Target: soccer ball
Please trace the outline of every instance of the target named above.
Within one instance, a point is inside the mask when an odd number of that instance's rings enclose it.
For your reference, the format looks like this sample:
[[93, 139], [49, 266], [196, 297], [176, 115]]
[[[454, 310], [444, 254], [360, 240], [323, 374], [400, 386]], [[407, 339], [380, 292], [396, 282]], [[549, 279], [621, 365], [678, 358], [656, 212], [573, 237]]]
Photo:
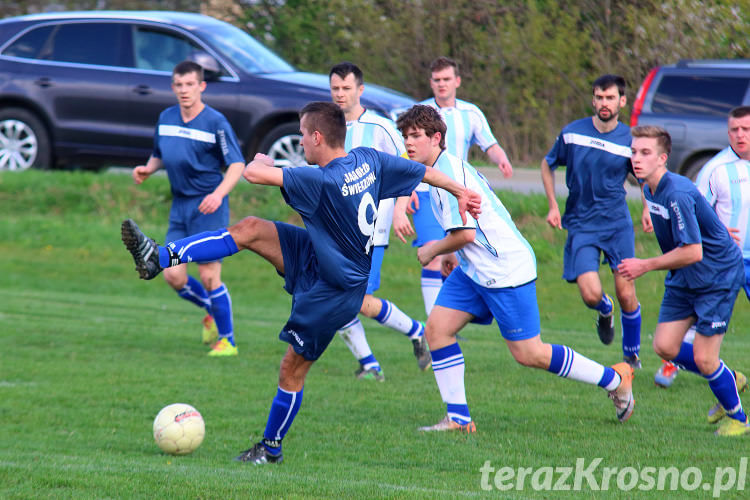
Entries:
[[182, 403], [176, 403], [164, 407], [155, 418], [153, 425], [153, 436], [160, 449], [169, 454], [176, 455], [185, 455], [194, 451], [202, 443], [205, 433], [205, 424], [201, 415], [193, 406]]

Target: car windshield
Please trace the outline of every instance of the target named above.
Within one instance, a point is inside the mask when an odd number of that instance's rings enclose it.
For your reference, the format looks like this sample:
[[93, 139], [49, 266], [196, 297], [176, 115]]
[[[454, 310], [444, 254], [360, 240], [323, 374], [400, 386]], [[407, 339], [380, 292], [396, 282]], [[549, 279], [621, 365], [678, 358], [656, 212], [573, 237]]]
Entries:
[[231, 25], [224, 25], [212, 25], [211, 29], [203, 31], [202, 35], [209, 39], [212, 45], [216, 48], [236, 66], [250, 73], [271, 73], [296, 71], [293, 67], [242, 30]]

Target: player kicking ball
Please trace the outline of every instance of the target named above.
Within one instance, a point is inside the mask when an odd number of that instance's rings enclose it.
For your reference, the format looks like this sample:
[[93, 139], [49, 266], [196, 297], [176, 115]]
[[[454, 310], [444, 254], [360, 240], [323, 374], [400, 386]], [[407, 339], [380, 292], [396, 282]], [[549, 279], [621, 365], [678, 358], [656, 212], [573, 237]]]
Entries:
[[283, 460], [282, 442], [300, 408], [305, 380], [311, 366], [323, 353], [338, 330], [359, 313], [367, 288], [379, 200], [409, 195], [420, 181], [439, 186], [456, 196], [457, 210], [466, 218], [466, 210], [477, 218], [481, 199], [478, 195], [443, 174], [418, 163], [367, 148], [355, 148], [348, 153], [344, 148], [346, 129], [344, 113], [336, 104], [329, 102], [313, 102], [304, 107], [300, 114], [301, 143], [309, 166], [279, 169], [266, 155], [259, 155], [246, 166], [243, 175], [251, 183], [280, 187], [287, 203], [301, 215], [305, 228], [249, 216], [227, 229], [202, 233], [160, 246], [143, 234], [131, 219], [122, 223], [122, 238], [134, 259], [141, 278], [152, 279], [164, 268], [191, 261], [208, 261], [232, 255], [243, 249], [251, 250], [270, 262], [284, 279], [284, 287], [293, 297], [290, 317], [278, 337], [290, 344], [281, 362], [277, 393], [272, 403], [262, 440], [240, 454], [235, 460], [256, 464], [279, 463]]
[[[652, 270], [666, 270], [665, 289], [653, 342], [655, 352], [663, 359], [672, 361], [684, 369], [702, 375], [707, 381], [725, 414], [715, 434], [719, 436], [738, 436], [750, 432], [750, 426], [740, 400], [734, 374], [720, 358], [720, 348], [730, 320], [738, 292], [746, 280], [741, 251], [704, 197], [688, 178], [667, 171], [666, 163], [671, 149], [671, 138], [666, 130], [655, 126], [640, 126], [632, 129], [632, 164], [637, 177], [645, 181], [644, 192], [654, 230], [663, 255], [646, 259], [632, 258], [623, 259], [617, 269], [626, 279], [633, 280]], [[692, 344], [684, 341], [685, 334], [695, 325], [695, 335]]]
[[427, 321], [425, 333], [431, 352], [435, 377], [443, 400], [447, 406], [447, 415], [437, 424], [420, 428], [421, 431], [476, 431], [466, 400], [464, 378], [464, 357], [455, 336], [469, 321], [488, 325], [495, 319], [512, 355], [522, 365], [547, 370], [559, 376], [597, 385], [607, 390], [615, 406], [617, 418], [622, 422], [629, 420], [634, 408], [632, 389], [633, 368], [626, 362], [606, 367], [579, 354], [567, 346], [542, 343], [540, 336], [540, 321], [535, 289], [536, 263], [533, 250], [516, 228], [509, 214], [483, 177], [469, 164], [445, 151], [445, 124], [437, 111], [426, 105], [416, 105], [398, 118], [397, 125], [403, 134], [409, 158], [428, 166], [427, 170], [438, 170], [482, 196], [481, 214], [477, 220], [461, 220], [459, 207], [443, 189], [430, 189], [432, 208], [446, 233], [444, 238], [418, 249], [418, 258], [421, 263], [429, 262], [438, 255], [443, 255], [443, 272], [449, 275], [442, 287]]

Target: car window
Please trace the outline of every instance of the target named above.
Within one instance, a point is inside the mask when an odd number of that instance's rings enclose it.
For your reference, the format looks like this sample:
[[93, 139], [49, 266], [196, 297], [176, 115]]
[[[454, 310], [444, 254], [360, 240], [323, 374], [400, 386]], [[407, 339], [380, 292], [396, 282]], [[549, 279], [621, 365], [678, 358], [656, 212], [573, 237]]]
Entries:
[[651, 108], [653, 113], [686, 114], [693, 114], [725, 117], [731, 109], [742, 104], [748, 85], [748, 78], [736, 77], [664, 75], [654, 96]]
[[30, 30], [19, 38], [5, 49], [2, 55], [13, 57], [28, 58], [32, 59], [38, 57], [53, 30], [54, 25], [47, 25]]
[[124, 66], [125, 56], [123, 40], [124, 29], [122, 23], [67, 23], [59, 25], [53, 34], [52, 43], [46, 45], [39, 58], [62, 62], [110, 66]]
[[245, 32], [234, 26], [227, 24], [219, 24], [201, 34], [209, 39], [211, 44], [215, 47], [237, 67], [251, 73], [266, 73], [289, 72], [295, 71], [293, 67]]
[[135, 29], [133, 37], [135, 60], [135, 66], [140, 69], [145, 69], [171, 72], [177, 64], [189, 58], [192, 53], [204, 50], [182, 36], [169, 32], [140, 26]]

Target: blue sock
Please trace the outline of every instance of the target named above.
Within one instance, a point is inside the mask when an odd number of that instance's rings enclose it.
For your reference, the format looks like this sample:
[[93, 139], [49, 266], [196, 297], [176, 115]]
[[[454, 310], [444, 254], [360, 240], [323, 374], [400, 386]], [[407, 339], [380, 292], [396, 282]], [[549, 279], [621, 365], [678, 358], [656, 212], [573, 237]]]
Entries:
[[720, 361], [720, 366], [714, 373], [704, 376], [709, 381], [709, 386], [728, 416], [744, 423], [748, 419], [743, 410], [737, 389], [734, 375], [731, 370], [727, 368], [723, 361]]
[[219, 338], [226, 338], [235, 347], [233, 331], [233, 321], [231, 297], [226, 287], [223, 283], [220, 287], [210, 292], [210, 306], [211, 312], [217, 327]]
[[[163, 268], [190, 262], [212, 262], [239, 252], [238, 247], [229, 233], [226, 229], [204, 232], [166, 244], [170, 249], [159, 246], [159, 264]], [[179, 262], [172, 259], [170, 254], [174, 254], [179, 258]]]
[[362, 368], [366, 370], [373, 368], [378, 371], [381, 371], [381, 367], [376, 359], [373, 354], [367, 356], [358, 360]]
[[180, 297], [193, 303], [199, 307], [205, 309], [207, 313], [211, 314], [210, 301], [207, 293], [201, 282], [192, 276], [188, 275], [188, 280], [185, 286], [177, 292]]
[[264, 434], [263, 444], [270, 453], [275, 455], [281, 452], [281, 442], [289, 429], [300, 407], [303, 397], [303, 390], [296, 392], [289, 392], [278, 387], [276, 396], [273, 400]]
[[640, 346], [641, 322], [641, 308], [639, 304], [636, 310], [631, 312], [621, 311], [621, 318], [622, 332], [623, 336], [622, 341], [623, 354], [626, 356], [639, 354]]
[[609, 296], [603, 293], [602, 298], [598, 304], [592, 309], [594, 309], [604, 316], [610, 315], [613, 311], [613, 303]]
[[685, 342], [683, 342], [679, 354], [671, 361], [681, 368], [703, 376], [694, 361], [693, 344]]

